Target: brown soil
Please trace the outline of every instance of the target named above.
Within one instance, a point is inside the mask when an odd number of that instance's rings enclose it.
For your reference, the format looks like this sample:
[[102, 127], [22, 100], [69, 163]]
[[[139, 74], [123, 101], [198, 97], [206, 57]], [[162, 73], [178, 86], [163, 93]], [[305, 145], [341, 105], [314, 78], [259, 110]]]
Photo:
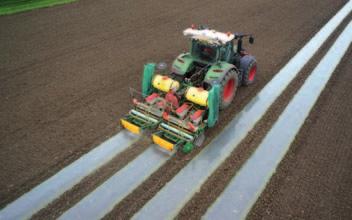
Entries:
[[352, 79], [351, 71], [352, 65], [350, 61], [352, 57], [352, 49], [351, 46], [343, 61], [335, 72], [303, 127], [291, 147], [287, 155], [281, 163], [276, 173], [252, 210], [248, 219], [350, 219], [352, 215], [352, 190], [351, 192], [352, 178], [351, 172], [352, 168], [352, 138], [351, 134], [352, 128], [352, 93], [350, 83]]
[[[128, 87], [139, 87], [142, 67], [144, 62], [164, 60], [170, 62], [187, 45], [180, 32], [192, 23], [200, 24], [205, 23], [220, 30], [231, 30], [255, 33], [256, 44], [247, 48], [257, 57], [260, 68], [257, 83], [253, 86], [239, 90], [235, 101], [229, 109], [221, 114], [222, 123], [208, 132], [208, 141], [239, 111], [305, 43], [347, 1], [343, 0], [306, 1], [302, 0], [294, 1], [255, 0], [250, 2], [221, 0], [216, 2], [210, 1], [183, 0], [175, 2], [151, 0], [140, 2], [132, 1], [87, 0], [65, 5], [8, 16], [0, 17], [0, 73], [0, 124], [0, 157], [1, 161], [0, 180], [0, 208], [5, 205], [61, 169], [118, 131], [117, 120], [130, 109]], [[196, 150], [191, 155], [177, 155], [173, 158], [113, 211], [109, 217], [116, 217], [117, 210], [124, 217], [129, 217], [149, 199], [200, 150]], [[85, 191], [80, 192], [78, 197], [85, 195], [96, 184], [118, 168], [113, 169], [104, 169], [103, 178], [95, 182]], [[134, 152], [129, 156], [120, 161], [118, 167], [132, 159]]]

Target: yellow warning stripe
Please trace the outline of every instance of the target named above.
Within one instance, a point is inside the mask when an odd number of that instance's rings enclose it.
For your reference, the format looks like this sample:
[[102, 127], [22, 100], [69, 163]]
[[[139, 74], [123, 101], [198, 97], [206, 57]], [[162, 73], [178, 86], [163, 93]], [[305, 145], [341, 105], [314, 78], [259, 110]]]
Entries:
[[124, 119], [121, 119], [121, 123], [123, 127], [131, 132], [136, 134], [140, 134], [140, 127], [137, 126], [131, 123]]
[[152, 137], [153, 142], [163, 148], [169, 151], [172, 151], [174, 147], [174, 144], [171, 143], [163, 139], [157, 135], [153, 134]]

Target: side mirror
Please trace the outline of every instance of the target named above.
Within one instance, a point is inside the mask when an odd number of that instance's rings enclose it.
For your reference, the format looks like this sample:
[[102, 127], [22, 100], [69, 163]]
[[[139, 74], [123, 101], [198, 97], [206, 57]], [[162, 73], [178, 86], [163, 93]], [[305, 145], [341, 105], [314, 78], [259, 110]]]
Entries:
[[251, 36], [249, 38], [249, 43], [252, 44], [254, 43], [254, 38], [255, 37]]

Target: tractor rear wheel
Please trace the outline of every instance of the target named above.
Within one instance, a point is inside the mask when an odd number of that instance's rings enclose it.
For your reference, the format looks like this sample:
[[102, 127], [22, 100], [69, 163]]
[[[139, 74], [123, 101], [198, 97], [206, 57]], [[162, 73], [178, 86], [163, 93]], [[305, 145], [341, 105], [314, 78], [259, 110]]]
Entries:
[[242, 57], [240, 61], [240, 68], [242, 75], [242, 84], [245, 86], [247, 86], [251, 84], [255, 81], [255, 79], [257, 72], [257, 63], [254, 57], [249, 55], [245, 55], [247, 56]]
[[224, 77], [221, 82], [220, 95], [221, 96], [220, 101], [220, 110], [227, 108], [231, 103], [235, 96], [237, 90], [238, 84], [238, 76], [236, 70], [232, 69], [228, 71]]

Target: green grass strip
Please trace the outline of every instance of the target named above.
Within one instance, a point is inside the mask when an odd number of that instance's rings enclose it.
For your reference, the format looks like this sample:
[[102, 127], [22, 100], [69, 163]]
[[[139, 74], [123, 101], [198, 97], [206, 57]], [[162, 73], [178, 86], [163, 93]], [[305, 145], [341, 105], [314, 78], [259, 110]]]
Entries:
[[48, 7], [56, 5], [64, 4], [76, 1], [78, 0], [0, 0], [0, 15], [7, 15], [25, 11], [33, 10], [34, 9]]

